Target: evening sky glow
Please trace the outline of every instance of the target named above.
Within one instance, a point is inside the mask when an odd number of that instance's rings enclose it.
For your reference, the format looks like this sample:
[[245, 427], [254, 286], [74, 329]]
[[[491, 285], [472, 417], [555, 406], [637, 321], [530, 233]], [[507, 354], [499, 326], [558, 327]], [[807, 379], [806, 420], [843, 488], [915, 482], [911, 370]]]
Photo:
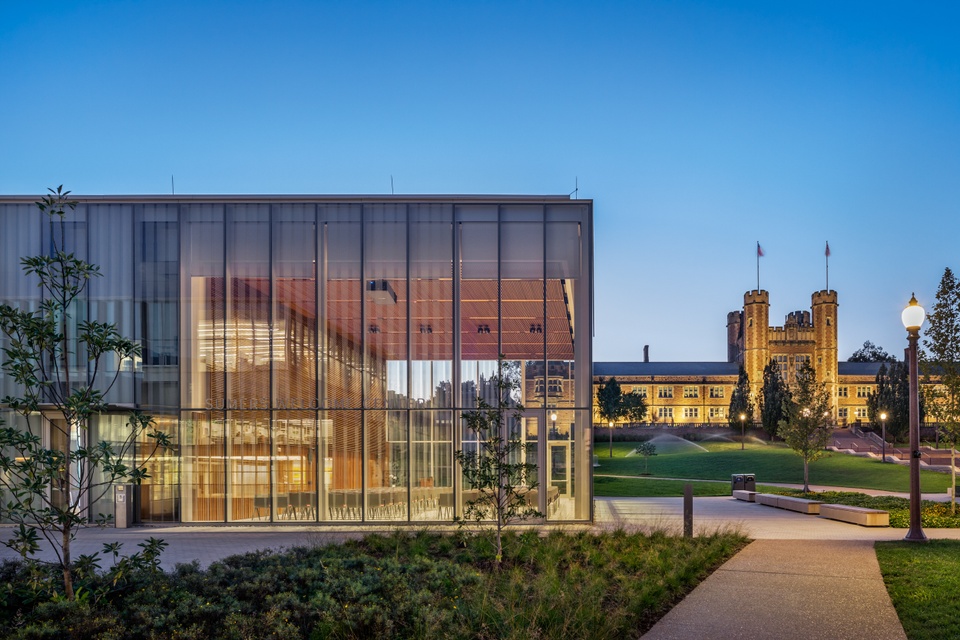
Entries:
[[178, 194], [386, 194], [432, 194], [568, 194], [595, 200], [595, 361], [640, 360], [645, 343], [656, 361], [723, 361], [726, 357], [726, 312], [740, 308], [744, 291], [757, 288], [756, 242], [762, 243], [760, 285], [770, 291], [772, 324], [781, 324], [787, 312], [810, 308], [810, 293], [825, 287], [824, 242], [831, 242], [829, 287], [838, 290], [840, 358], [845, 359], [867, 339], [900, 357], [907, 340], [899, 315], [912, 293], [929, 309], [944, 267], [960, 268], [960, 5], [874, 2], [696, 2], [484, 3], [292, 2], [0, 2], [0, 195], [37, 194], [60, 183], [78, 194], [170, 194], [172, 173]]

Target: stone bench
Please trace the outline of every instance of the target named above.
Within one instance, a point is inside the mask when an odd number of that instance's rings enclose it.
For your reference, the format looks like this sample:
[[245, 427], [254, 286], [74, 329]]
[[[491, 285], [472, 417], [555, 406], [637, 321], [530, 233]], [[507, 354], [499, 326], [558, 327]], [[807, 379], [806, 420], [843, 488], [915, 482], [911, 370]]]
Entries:
[[820, 513], [821, 502], [802, 498], [772, 494], [756, 494], [755, 501], [761, 504], [811, 515], [816, 515]]
[[755, 497], [758, 493], [754, 491], [742, 490], [733, 490], [732, 495], [734, 499], [750, 502], [755, 502]]
[[819, 515], [824, 518], [832, 519], [869, 527], [889, 527], [889, 513], [886, 511], [853, 506], [834, 504], [824, 504], [820, 506], [820, 511]]

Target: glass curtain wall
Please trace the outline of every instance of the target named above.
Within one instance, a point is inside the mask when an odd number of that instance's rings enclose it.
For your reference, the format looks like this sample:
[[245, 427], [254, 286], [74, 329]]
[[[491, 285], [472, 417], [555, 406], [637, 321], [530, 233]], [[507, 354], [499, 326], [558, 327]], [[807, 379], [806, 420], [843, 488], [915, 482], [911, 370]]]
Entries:
[[[575, 367], [589, 365], [589, 321], [577, 317], [589, 311], [589, 255], [583, 254], [589, 211], [582, 206], [509, 203], [188, 203], [90, 206], [80, 221], [113, 226], [129, 236], [134, 255], [109, 256], [104, 242], [82, 244], [112, 270], [131, 260], [139, 265], [125, 276], [91, 291], [90, 316], [130, 326], [144, 345], [143, 362], [131, 363], [124, 388], [176, 435], [173, 449], [160, 456], [139, 442], [136, 456], [154, 454], [149, 463], [153, 479], [141, 490], [141, 514], [144, 520], [198, 522], [450, 521], [477, 492], [464, 485], [453, 459], [455, 449], [477, 450], [476, 438], [462, 426], [461, 412], [475, 407], [478, 395], [491, 405], [498, 403], [493, 382], [500, 354], [520, 387], [511, 400], [524, 405], [522, 419], [508, 423], [506, 435], [529, 443], [526, 460], [537, 466], [526, 500], [553, 520], [589, 519], [589, 377], [578, 381]], [[82, 224], [66, 231], [79, 240], [86, 232]]]
[[224, 521], [227, 517], [226, 456], [226, 347], [225, 213], [223, 204], [191, 204], [181, 206], [180, 311], [180, 389], [182, 410], [180, 434], [183, 520], [189, 522]]
[[370, 328], [364, 325], [362, 298], [362, 208], [359, 204], [321, 206], [318, 215], [320, 280], [322, 284], [321, 307], [324, 311], [320, 321], [323, 340], [320, 356], [320, 401], [319, 432], [323, 469], [321, 477], [322, 498], [321, 515], [333, 520], [360, 520], [362, 515], [363, 465], [363, 350], [365, 332]]
[[410, 357], [410, 492], [411, 519], [416, 520], [448, 520], [452, 518], [453, 496], [453, 402], [454, 299], [453, 262], [454, 239], [453, 230], [453, 209], [451, 205], [422, 204], [408, 206], [409, 219]]
[[273, 342], [272, 351], [273, 373], [273, 476], [271, 480], [276, 520], [314, 520], [318, 519], [318, 449], [317, 445], [318, 369], [317, 239], [316, 210], [315, 205], [289, 204], [274, 206], [272, 255], [273, 273]]

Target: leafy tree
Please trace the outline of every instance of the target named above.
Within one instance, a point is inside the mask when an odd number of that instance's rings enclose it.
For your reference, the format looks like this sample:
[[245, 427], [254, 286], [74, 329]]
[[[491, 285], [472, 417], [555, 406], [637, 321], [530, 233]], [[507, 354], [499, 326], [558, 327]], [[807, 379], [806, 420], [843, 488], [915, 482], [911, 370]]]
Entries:
[[894, 402], [894, 388], [891, 382], [885, 362], [880, 368], [875, 378], [877, 390], [868, 394], [867, 401], [868, 416], [874, 428], [882, 428], [883, 426], [880, 414], [885, 412], [887, 416], [886, 424], [890, 426], [890, 432], [893, 432]]
[[741, 426], [740, 415], [745, 415], [745, 422], [749, 424], [753, 424], [753, 403], [750, 396], [750, 383], [748, 375], [744, 367], [740, 365], [737, 383], [731, 395], [728, 413], [728, 421], [731, 428]]
[[649, 457], [657, 455], [656, 451], [656, 447], [651, 441], [644, 441], [635, 447], [634, 452], [635, 453], [644, 457], [645, 465], [644, 474], [648, 474], [648, 463]]
[[960, 286], [949, 266], [944, 272], [936, 296], [936, 302], [928, 317], [929, 323], [923, 343], [927, 356], [924, 360], [925, 377], [929, 382], [931, 378], [937, 378], [937, 384], [927, 386], [927, 408], [938, 422], [940, 432], [951, 448], [952, 488], [951, 512], [956, 514], [956, 451], [960, 437]]
[[889, 354], [880, 347], [867, 340], [860, 349], [859, 349], [849, 358], [848, 362], [868, 362], [872, 363], [879, 362], [890, 363], [898, 361], [896, 357]]
[[628, 393], [622, 395], [625, 410], [625, 414], [631, 423], [635, 423], [642, 422], [646, 415], [647, 409], [646, 403], [642, 394], [636, 389]]
[[[627, 406], [619, 383], [614, 376], [605, 381], [601, 376], [596, 394], [598, 415], [605, 424], [615, 423], [621, 418], [627, 415]], [[612, 458], [612, 428], [610, 428], [609, 439], [609, 457]]]
[[[909, 381], [907, 364], [895, 361], [888, 365], [882, 364], [876, 377], [877, 391], [869, 394], [867, 399], [868, 415], [875, 428], [882, 428], [880, 413], [887, 412], [886, 429], [888, 439], [894, 442], [907, 440], [909, 433]], [[925, 401], [922, 394], [919, 399], [920, 420], [922, 423], [925, 413]]]
[[148, 475], [144, 466], [130, 466], [132, 445], [145, 434], [161, 448], [170, 444], [167, 436], [153, 428], [151, 418], [138, 412], [131, 413], [123, 442], [91, 441], [90, 426], [94, 417], [110, 408], [105, 398], [119, 376], [120, 362], [140, 354], [139, 345], [121, 336], [113, 324], [79, 319], [82, 295], [90, 279], [100, 275], [99, 268], [80, 259], [65, 246], [65, 212], [76, 207], [61, 186], [36, 204], [51, 219], [54, 229], [50, 253], [22, 259], [23, 272], [37, 279], [43, 299], [35, 312], [0, 304], [0, 329], [6, 339], [2, 369], [15, 382], [23, 395], [3, 397], [0, 402], [14, 413], [13, 423], [0, 428], [0, 488], [4, 495], [0, 515], [17, 526], [4, 544], [36, 567], [41, 537], [49, 543], [57, 558], [54, 564], [62, 574], [64, 597], [74, 600], [72, 544], [78, 529], [94, 522], [103, 526], [113, 515], [92, 516], [88, 507], [107, 494], [115, 482], [141, 483]]
[[524, 442], [521, 424], [523, 408], [519, 401], [520, 381], [519, 370], [515, 363], [507, 363], [501, 354], [498, 364], [498, 372], [489, 382], [496, 399], [496, 405], [490, 405], [481, 394], [476, 397], [476, 409], [462, 413], [465, 425], [476, 441], [476, 448], [455, 450], [455, 458], [460, 465], [466, 485], [478, 491], [478, 498], [466, 502], [463, 519], [480, 523], [491, 518], [494, 522], [496, 535], [496, 560], [499, 565], [503, 557], [502, 534], [504, 527], [514, 521], [534, 517], [543, 517], [542, 513], [528, 504], [528, 498], [537, 487], [537, 465], [526, 461], [533, 455], [533, 445]]
[[761, 390], [762, 403], [761, 408], [761, 425], [770, 437], [776, 436], [780, 425], [787, 417], [787, 410], [791, 397], [790, 391], [782, 377], [779, 365], [775, 360], [771, 359], [764, 369], [763, 376], [763, 384]]
[[823, 456], [832, 434], [829, 422], [831, 405], [829, 392], [824, 384], [817, 382], [815, 370], [806, 363], [797, 373], [796, 383], [786, 404], [786, 417], [780, 421], [778, 433], [784, 440], [804, 461], [804, 492], [809, 492], [809, 464]]

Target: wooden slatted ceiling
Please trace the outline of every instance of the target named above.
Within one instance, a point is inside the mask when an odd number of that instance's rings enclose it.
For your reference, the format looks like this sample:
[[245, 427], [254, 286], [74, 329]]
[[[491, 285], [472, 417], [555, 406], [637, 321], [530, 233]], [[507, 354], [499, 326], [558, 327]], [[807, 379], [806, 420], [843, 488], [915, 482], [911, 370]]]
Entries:
[[[542, 357], [544, 333], [550, 359], [573, 359], [572, 328], [560, 280], [547, 281], [547, 314], [543, 320], [542, 281], [507, 280], [502, 282], [501, 302], [503, 351], [513, 359], [538, 359]], [[327, 322], [328, 330], [358, 345], [361, 331], [366, 331], [371, 350], [388, 360], [406, 359], [406, 292], [401, 284], [392, 284], [397, 295], [396, 304], [368, 304], [365, 328], [361, 326], [361, 282], [354, 280], [330, 280], [326, 287]], [[410, 285], [413, 298], [412, 359], [444, 360], [452, 358], [452, 287], [448, 281], [412, 280]], [[461, 284], [461, 323], [463, 359], [495, 359], [497, 355], [497, 282], [489, 280], [464, 280]], [[311, 280], [278, 279], [276, 283], [278, 300], [306, 319], [315, 318], [315, 283]], [[252, 278], [234, 282], [234, 286], [245, 286], [265, 296], [269, 286], [269, 280]], [[489, 325], [490, 333], [477, 333], [477, 325]], [[430, 325], [431, 334], [421, 334], [418, 325]], [[531, 324], [542, 327], [543, 333], [530, 333]], [[370, 325], [375, 325], [380, 333], [369, 333]]]

